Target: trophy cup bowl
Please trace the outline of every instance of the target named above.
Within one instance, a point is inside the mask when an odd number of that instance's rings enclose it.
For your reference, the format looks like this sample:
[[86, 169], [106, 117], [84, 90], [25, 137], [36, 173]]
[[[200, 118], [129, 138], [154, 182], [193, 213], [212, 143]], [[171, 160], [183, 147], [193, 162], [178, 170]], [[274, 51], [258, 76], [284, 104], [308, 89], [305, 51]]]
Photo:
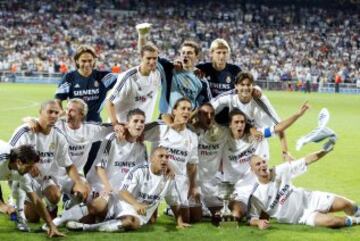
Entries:
[[234, 186], [236, 185], [232, 183], [227, 181], [224, 181], [218, 184], [218, 190], [217, 197], [221, 200], [223, 201], [223, 207], [220, 211], [219, 216], [220, 214], [221, 221], [225, 221], [225, 222], [229, 220], [229, 221], [233, 219], [232, 213], [230, 209], [229, 210], [229, 205], [230, 201], [232, 201], [234, 197], [233, 198], [233, 193], [235, 189]]

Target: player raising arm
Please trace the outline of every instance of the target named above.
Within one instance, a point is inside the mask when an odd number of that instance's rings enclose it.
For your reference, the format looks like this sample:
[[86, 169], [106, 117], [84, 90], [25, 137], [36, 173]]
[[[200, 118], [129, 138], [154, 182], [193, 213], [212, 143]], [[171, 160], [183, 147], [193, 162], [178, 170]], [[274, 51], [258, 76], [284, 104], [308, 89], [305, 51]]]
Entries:
[[[311, 191], [295, 187], [292, 183], [292, 179], [306, 172], [310, 164], [315, 162], [323, 157], [333, 149], [334, 142], [330, 139], [321, 150], [308, 155], [298, 160], [281, 164], [272, 169], [268, 168], [267, 161], [258, 156], [253, 156], [251, 160], [251, 169], [257, 178], [257, 185], [250, 199], [250, 217], [251, 215], [250, 225], [256, 226], [260, 229], [265, 229], [269, 227], [269, 220], [260, 217], [260, 213], [263, 212], [281, 223], [298, 224], [305, 224], [311, 226], [316, 226], [336, 228], [360, 224], [360, 207], [348, 199], [335, 194], [317, 191]], [[334, 216], [329, 213], [343, 211], [349, 216], [341, 217]]]

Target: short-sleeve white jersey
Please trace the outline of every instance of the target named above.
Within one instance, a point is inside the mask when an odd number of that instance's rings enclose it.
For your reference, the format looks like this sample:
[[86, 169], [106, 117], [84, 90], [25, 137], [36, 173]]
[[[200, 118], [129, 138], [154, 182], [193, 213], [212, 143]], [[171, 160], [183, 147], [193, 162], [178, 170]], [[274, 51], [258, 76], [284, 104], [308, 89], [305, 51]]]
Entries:
[[222, 157], [222, 153], [225, 145], [230, 135], [228, 128], [224, 127], [214, 124], [213, 127], [205, 131], [201, 129], [197, 130], [198, 136], [198, 151], [199, 163], [198, 167], [199, 175], [199, 179], [201, 182], [208, 181], [213, 179], [219, 169], [220, 162]]
[[92, 186], [100, 184], [102, 187], [101, 181], [96, 172], [96, 167], [104, 168], [108, 179], [113, 189], [114, 190], [118, 190], [121, 186], [125, 176], [131, 168], [137, 165], [142, 164], [147, 160], [146, 150], [143, 143], [123, 141], [117, 141], [115, 133], [110, 133], [103, 141], [100, 148], [94, 164], [87, 176], [88, 181]]
[[42, 176], [54, 176], [63, 175], [61, 168], [65, 168], [73, 164], [70, 158], [68, 151], [68, 145], [67, 140], [65, 136], [61, 130], [57, 127], [52, 127], [49, 134], [46, 135], [42, 133], [35, 133], [31, 132], [26, 123], [18, 128], [16, 130], [8, 143], [13, 147], [17, 147], [21, 145], [28, 144], [33, 145], [36, 150], [40, 152], [40, 161], [38, 164], [39, 169]]
[[144, 165], [140, 165], [132, 168], [125, 177], [121, 190], [130, 192], [136, 200], [140, 203], [148, 204], [150, 207], [159, 205], [160, 201], [164, 198], [171, 195], [170, 191], [174, 182], [172, 178], [162, 175], [155, 175], [151, 170], [151, 164], [146, 164]]
[[158, 101], [160, 100], [161, 90], [161, 81], [160, 72], [157, 70], [151, 72], [149, 76], [140, 75], [139, 66], [130, 69], [127, 71], [119, 75], [116, 84], [112, 90], [111, 94], [107, 100], [114, 104], [118, 121], [122, 122], [126, 122], [126, 116], [129, 110], [133, 109], [138, 108], [144, 111], [146, 117], [145, 121], [148, 122], [152, 121], [154, 111]]
[[283, 163], [275, 167], [273, 180], [266, 184], [259, 183], [251, 198], [251, 204], [250, 215], [253, 217], [259, 217], [261, 211], [265, 212], [272, 217], [283, 223], [298, 223], [303, 213], [306, 206], [307, 195], [307, 191], [301, 188], [294, 187], [291, 181], [293, 178], [303, 173], [308, 169], [304, 159], [300, 159], [295, 161]]
[[260, 156], [266, 159], [268, 159], [269, 148], [266, 140], [263, 140], [260, 142], [253, 140], [248, 136], [247, 136], [237, 140], [233, 138], [229, 138], [224, 147], [223, 157], [223, 162], [224, 180], [233, 183], [235, 183], [249, 173], [250, 173], [250, 163], [251, 157], [255, 154]]
[[[247, 103], [242, 103], [238, 97], [238, 95], [232, 91], [228, 91], [214, 98], [210, 102], [216, 111], [216, 113], [220, 112], [223, 108], [228, 107], [230, 111], [237, 108], [244, 112], [250, 122], [260, 129], [260, 127], [271, 126], [276, 124], [273, 119], [268, 116], [268, 115], [259, 105], [253, 98]], [[275, 118], [278, 123], [280, 120], [276, 112], [268, 99], [265, 95], [261, 95], [260, 99], [268, 109], [271, 114]]]
[[172, 169], [176, 175], [181, 175], [186, 176], [187, 168], [187, 164], [198, 164], [198, 138], [195, 133], [186, 128], [179, 132], [168, 126], [162, 122], [159, 121], [148, 124], [144, 132], [145, 136], [145, 140], [153, 142], [153, 147], [161, 146], [166, 148], [169, 154], [169, 164]]
[[99, 141], [105, 138], [108, 134], [112, 132], [113, 128], [110, 124], [99, 124], [95, 123], [87, 122], [82, 123], [78, 129], [71, 129], [68, 125], [65, 120], [59, 120], [56, 125], [65, 135], [67, 139], [69, 146], [69, 154], [71, 159], [77, 168], [79, 172], [82, 172], [83, 168], [87, 162], [89, 153], [93, 142]]

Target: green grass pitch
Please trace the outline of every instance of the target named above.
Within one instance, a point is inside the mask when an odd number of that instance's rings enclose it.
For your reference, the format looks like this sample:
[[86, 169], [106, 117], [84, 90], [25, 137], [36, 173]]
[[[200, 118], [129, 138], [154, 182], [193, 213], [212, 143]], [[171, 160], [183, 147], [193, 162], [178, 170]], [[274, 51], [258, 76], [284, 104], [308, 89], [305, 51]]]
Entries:
[[[320, 144], [310, 144], [306, 146], [299, 152], [295, 152], [295, 142], [297, 138], [313, 129], [317, 124], [317, 115], [322, 107], [327, 107], [331, 115], [329, 127], [336, 131], [339, 137], [338, 141], [333, 152], [312, 166], [306, 174], [296, 179], [295, 184], [309, 189], [333, 192], [347, 197], [360, 203], [360, 153], [359, 149], [360, 131], [359, 125], [360, 121], [360, 96], [350, 95], [321, 94], [313, 93], [309, 94], [282, 92], [265, 92], [282, 118], [286, 117], [295, 112], [305, 100], [309, 100], [312, 107], [309, 112], [287, 131], [289, 149], [293, 156], [298, 157], [320, 148]], [[220, 228], [216, 228], [207, 222], [196, 224], [187, 230], [175, 230], [173, 219], [160, 215], [157, 225], [147, 226], [136, 232], [110, 234], [96, 233], [80, 233], [72, 232], [62, 229], [68, 236], [61, 240], [133, 240], [174, 240], [217, 240], [267, 240], [327, 240], [360, 240], [360, 227], [347, 228], [336, 230], [321, 228], [313, 228], [300, 225], [289, 225], [272, 223], [272, 228], [262, 231], [244, 225], [236, 228], [234, 224], [229, 223]], [[21, 124], [21, 118], [25, 116], [37, 116], [39, 103], [44, 100], [52, 98], [56, 87], [51, 85], [4, 84], [0, 82], [0, 138], [7, 141], [16, 127]], [[0, 241], [31, 240], [47, 240], [44, 233], [21, 233], [15, 230], [15, 225], [5, 215], [0, 215]], [[278, 139], [270, 140], [271, 148], [271, 166], [281, 162]], [[2, 183], [6, 199], [10, 191], [6, 184]], [[34, 224], [33, 230], [38, 228], [41, 224]]]

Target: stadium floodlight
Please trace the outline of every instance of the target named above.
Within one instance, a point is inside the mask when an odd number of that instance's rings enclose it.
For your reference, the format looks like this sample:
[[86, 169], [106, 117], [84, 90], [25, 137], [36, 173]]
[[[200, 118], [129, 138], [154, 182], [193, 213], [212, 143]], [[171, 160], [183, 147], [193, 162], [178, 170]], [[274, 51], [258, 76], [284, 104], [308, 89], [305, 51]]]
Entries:
[[318, 118], [318, 127], [313, 130], [308, 134], [299, 138], [296, 144], [296, 150], [299, 151], [304, 145], [309, 143], [311, 142], [315, 142], [317, 143], [325, 139], [329, 139], [329, 141], [323, 146], [324, 150], [328, 151], [332, 150], [333, 146], [335, 143], [337, 139], [337, 137], [334, 131], [327, 127], [326, 126], [329, 121], [330, 117], [329, 111], [325, 108], [323, 108], [320, 112]]

